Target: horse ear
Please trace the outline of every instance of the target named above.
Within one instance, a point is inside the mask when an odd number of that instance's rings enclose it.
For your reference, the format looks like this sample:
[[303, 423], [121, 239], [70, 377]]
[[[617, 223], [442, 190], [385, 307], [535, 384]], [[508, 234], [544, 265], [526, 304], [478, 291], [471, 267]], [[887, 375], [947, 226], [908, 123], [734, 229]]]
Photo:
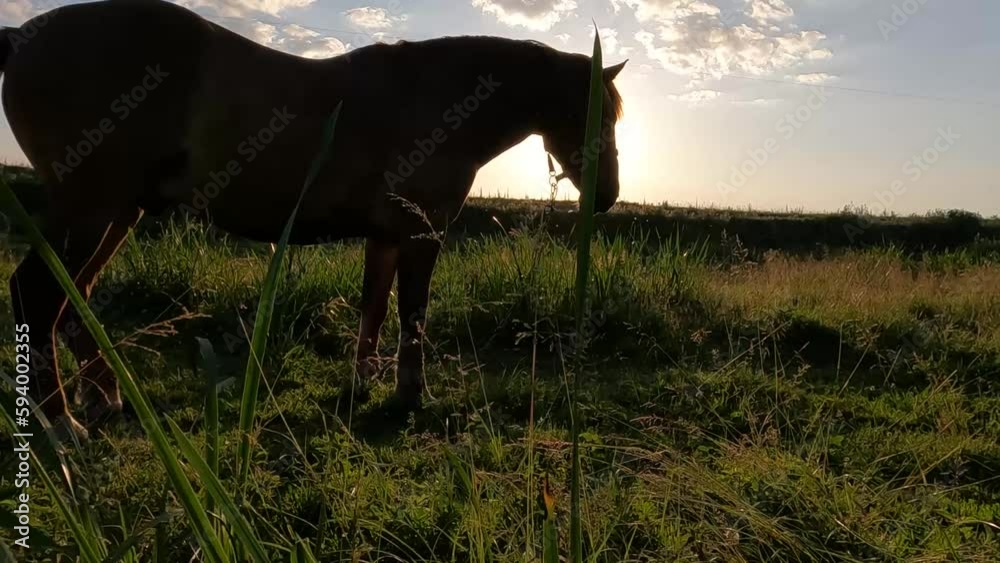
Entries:
[[623, 69], [628, 62], [628, 59], [620, 64], [604, 69], [603, 74], [605, 82], [612, 82], [619, 74]]

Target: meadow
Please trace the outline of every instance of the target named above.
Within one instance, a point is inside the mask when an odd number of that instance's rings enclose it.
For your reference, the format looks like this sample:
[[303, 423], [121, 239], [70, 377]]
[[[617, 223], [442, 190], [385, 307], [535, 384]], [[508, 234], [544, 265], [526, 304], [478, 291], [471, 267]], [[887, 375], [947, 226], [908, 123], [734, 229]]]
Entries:
[[[291, 250], [275, 306], [247, 485], [237, 486], [238, 420], [248, 340], [272, 248], [235, 240], [196, 223], [175, 219], [144, 224], [103, 274], [93, 305], [158, 413], [167, 415], [204, 448], [208, 381], [218, 382], [221, 447], [219, 476], [262, 541], [269, 546], [305, 545], [318, 561], [539, 561], [551, 513], [565, 554], [569, 552], [570, 380], [579, 377], [584, 551], [588, 561], [1000, 561], [1000, 395], [1000, 254], [995, 221], [957, 212], [916, 219], [865, 217], [866, 234], [879, 242], [801, 233], [839, 232], [859, 215], [808, 216], [625, 206], [604, 218], [594, 247], [586, 348], [574, 336], [575, 248], [565, 235], [573, 214], [536, 203], [474, 201], [450, 236], [434, 277], [426, 353], [431, 400], [417, 413], [403, 417], [389, 408], [392, 369], [363, 397], [351, 383], [359, 314], [363, 247], [356, 241]], [[112, 561], [188, 561], [198, 557], [198, 544], [146, 436], [135, 419], [126, 415], [65, 456], [66, 499], [100, 534]], [[79, 548], [51, 496], [36, 482], [31, 560], [77, 560]], [[0, 257], [0, 277], [8, 279], [25, 247], [13, 236]], [[398, 325], [393, 302], [382, 345], [382, 356], [392, 357]], [[3, 330], [0, 369], [13, 370], [13, 333]], [[0, 537], [9, 546], [13, 504], [0, 502]], [[0, 324], [13, 326], [9, 297], [4, 283]], [[0, 488], [11, 489], [12, 462], [3, 456]], [[66, 375], [76, 370], [67, 351], [59, 357]]]

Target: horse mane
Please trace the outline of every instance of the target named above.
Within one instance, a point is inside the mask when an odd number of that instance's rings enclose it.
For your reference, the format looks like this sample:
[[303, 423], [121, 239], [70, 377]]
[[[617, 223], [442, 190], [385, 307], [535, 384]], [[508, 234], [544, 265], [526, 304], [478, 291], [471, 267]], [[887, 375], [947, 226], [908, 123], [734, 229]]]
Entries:
[[[624, 115], [624, 102], [619, 90], [613, 81], [605, 84], [608, 92], [611, 103], [611, 108], [616, 118], [620, 120]], [[558, 50], [545, 43], [534, 40], [525, 40], [519, 42], [542, 48], [558, 55], [577, 57], [577, 55], [572, 55]], [[590, 57], [579, 55], [586, 60], [588, 72], [590, 68]]]
[[619, 91], [613, 81], [605, 84], [612, 104], [612, 108], [617, 119], [620, 120], [624, 115], [624, 104], [623, 99]]

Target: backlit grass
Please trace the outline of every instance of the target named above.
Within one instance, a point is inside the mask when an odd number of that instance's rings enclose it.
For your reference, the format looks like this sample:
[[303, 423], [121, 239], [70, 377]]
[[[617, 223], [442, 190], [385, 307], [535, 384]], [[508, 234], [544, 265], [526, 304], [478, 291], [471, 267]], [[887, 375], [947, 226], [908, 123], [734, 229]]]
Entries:
[[[594, 244], [591, 283], [593, 340], [581, 376], [584, 553], [596, 561], [736, 560], [825, 561], [939, 560], [994, 561], [1000, 557], [995, 525], [1000, 519], [1000, 403], [993, 383], [1000, 375], [1000, 267], [988, 256], [948, 253], [914, 255], [879, 248], [819, 258], [731, 256], [713, 243], [641, 245], [633, 239], [599, 240]], [[519, 561], [541, 559], [545, 511], [540, 492], [548, 477], [564, 552], [568, 554], [570, 453], [569, 410], [563, 373], [574, 320], [575, 249], [546, 237], [524, 234], [457, 242], [444, 253], [435, 277], [429, 326], [428, 381], [436, 401], [406, 421], [388, 416], [381, 403], [392, 393], [390, 380], [377, 385], [369, 402], [351, 404], [348, 388], [360, 297], [361, 247], [353, 243], [290, 250], [290, 266], [275, 307], [244, 510], [262, 541], [285, 544], [300, 535], [320, 561]], [[219, 357], [222, 482], [235, 490], [241, 381], [249, 346], [239, 327], [251, 326], [270, 255], [268, 248], [229, 241], [196, 225], [173, 223], [161, 235], [138, 237], [110, 265], [95, 296], [110, 295], [98, 312], [140, 379], [156, 410], [169, 414], [203, 451], [204, 371], [197, 372], [196, 337], [208, 338]], [[110, 544], [137, 533], [139, 555], [152, 553], [158, 532], [174, 549], [176, 561], [188, 561], [195, 550], [190, 531], [136, 422], [125, 420], [70, 457], [78, 488], [92, 503]], [[60, 550], [75, 560], [73, 541], [42, 490], [35, 493], [37, 557]], [[398, 326], [393, 303], [382, 352], [391, 356]], [[170, 335], [136, 329], [177, 317]], [[4, 333], [3, 369], [12, 368], [12, 336]], [[18, 249], [0, 259], [0, 274], [10, 275]]]

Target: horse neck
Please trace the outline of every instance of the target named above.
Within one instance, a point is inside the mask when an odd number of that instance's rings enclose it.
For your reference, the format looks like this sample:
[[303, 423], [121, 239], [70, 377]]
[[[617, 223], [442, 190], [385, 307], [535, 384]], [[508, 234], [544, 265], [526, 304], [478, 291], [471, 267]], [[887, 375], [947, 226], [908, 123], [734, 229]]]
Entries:
[[[491, 75], [494, 81], [500, 83], [490, 97], [482, 102], [481, 109], [469, 117], [468, 122], [476, 131], [479, 140], [480, 154], [477, 159], [483, 165], [534, 134], [543, 135], [542, 116], [554, 109], [546, 107], [545, 101], [550, 96], [538, 94], [551, 92], [559, 86], [541, 69], [525, 71], [524, 65], [510, 65], [506, 68], [484, 62], [479, 74], [464, 81], [468, 84], [481, 79], [480, 84], [489, 83]], [[491, 72], [499, 67], [502, 72]], [[546, 81], [554, 82], [547, 85]]]

